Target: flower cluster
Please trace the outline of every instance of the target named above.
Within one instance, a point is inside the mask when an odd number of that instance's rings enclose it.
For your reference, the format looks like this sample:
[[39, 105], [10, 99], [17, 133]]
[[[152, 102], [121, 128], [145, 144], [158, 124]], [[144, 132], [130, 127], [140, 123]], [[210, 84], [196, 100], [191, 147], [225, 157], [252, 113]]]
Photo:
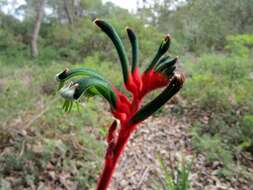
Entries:
[[[104, 168], [97, 186], [97, 190], [103, 190], [107, 188], [111, 179], [114, 170], [117, 162], [132, 132], [136, 129], [137, 125], [155, 112], [180, 90], [184, 81], [184, 75], [175, 72], [177, 62], [178, 58], [172, 58], [169, 56], [164, 56], [170, 47], [171, 37], [167, 34], [162, 41], [154, 57], [146, 69], [140, 75], [140, 70], [138, 66], [138, 41], [134, 32], [129, 28], [126, 29], [131, 44], [132, 52], [132, 60], [131, 69], [129, 69], [129, 63], [125, 49], [122, 42], [114, 28], [109, 24], [102, 20], [96, 19], [94, 22], [101, 30], [105, 32], [112, 41], [118, 53], [121, 65], [125, 89], [131, 93], [131, 98], [119, 91], [116, 87], [94, 71], [86, 68], [79, 68], [70, 70], [66, 69], [62, 72], [57, 74], [56, 78], [60, 83], [59, 87], [62, 97], [65, 98], [65, 102], [63, 106], [66, 111], [70, 111], [74, 100], [78, 100], [82, 94], [88, 97], [98, 95], [104, 97], [109, 103], [111, 107], [111, 111], [114, 117], [119, 120], [120, 126], [118, 128], [116, 120], [114, 121], [109, 129], [107, 138], [108, 146], [105, 157], [105, 161]], [[164, 86], [164, 90], [155, 98], [150, 102], [143, 106], [141, 105], [144, 97], [150, 92]], [[64, 86], [65, 82], [71, 79], [72, 81], [66, 86]]]

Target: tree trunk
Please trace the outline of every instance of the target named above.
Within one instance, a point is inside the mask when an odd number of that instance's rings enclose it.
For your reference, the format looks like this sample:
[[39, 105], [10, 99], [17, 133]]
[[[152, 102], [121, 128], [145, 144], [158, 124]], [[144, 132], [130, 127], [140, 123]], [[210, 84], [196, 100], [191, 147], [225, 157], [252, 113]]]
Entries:
[[82, 16], [82, 10], [80, 6], [81, 6], [80, 3], [81, 3], [80, 0], [74, 0], [73, 3], [75, 19], [79, 20], [78, 19]]
[[40, 29], [42, 19], [44, 12], [45, 0], [38, 0], [38, 3], [36, 9], [36, 17], [34, 25], [33, 34], [32, 32], [31, 49], [32, 57], [37, 57], [39, 53], [38, 51], [37, 42], [38, 37]]
[[73, 24], [73, 20], [70, 10], [68, 2], [68, 0], [64, 0], [64, 8], [69, 24], [72, 25]]

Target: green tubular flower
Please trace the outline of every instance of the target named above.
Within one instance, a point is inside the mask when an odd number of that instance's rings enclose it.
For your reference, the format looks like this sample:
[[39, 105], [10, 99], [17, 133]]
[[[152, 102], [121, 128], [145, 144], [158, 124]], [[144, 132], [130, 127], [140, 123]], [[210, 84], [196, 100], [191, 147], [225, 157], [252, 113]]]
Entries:
[[57, 74], [56, 76], [56, 80], [59, 81], [59, 85], [58, 89], [61, 89], [66, 81], [72, 78], [77, 77], [92, 77], [100, 79], [106, 81], [103, 77], [94, 71], [87, 68], [78, 68], [72, 69], [70, 70], [66, 68], [63, 72]]
[[[83, 68], [78, 68], [70, 70], [66, 69], [62, 72], [56, 75], [56, 80], [60, 82], [59, 89], [60, 87], [60, 93], [62, 97], [66, 100], [63, 106], [64, 110], [69, 112], [72, 107], [72, 102], [79, 99], [81, 95], [83, 95], [87, 97], [98, 95], [102, 96], [109, 102], [111, 106], [115, 108], [116, 106], [116, 96], [110, 84], [100, 75], [96, 73], [96, 72], [89, 69]], [[78, 77], [82, 77], [77, 80], [71, 81], [71, 83], [67, 86], [63, 87], [65, 82], [72, 79]]]
[[173, 66], [177, 63], [178, 59], [177, 57], [171, 60], [167, 59], [158, 63], [155, 68], [155, 72], [161, 72], [166, 69]]
[[127, 27], [126, 29], [128, 36], [129, 39], [131, 44], [132, 50], [132, 70], [131, 68], [132, 73], [133, 73], [138, 65], [139, 57], [139, 47], [137, 38], [133, 30]]
[[170, 59], [171, 58], [168, 54], [167, 56], [163, 56], [159, 61], [156, 66], [157, 66], [166, 61]]
[[177, 63], [178, 58], [177, 58], [170, 60], [168, 59], [164, 61], [157, 64], [155, 68], [155, 72], [159, 72], [164, 74], [168, 77], [170, 78], [171, 74], [172, 75], [176, 68], [175, 64]]
[[170, 46], [171, 40], [171, 38], [169, 34], [167, 34], [162, 42], [155, 55], [151, 62], [148, 66], [146, 70], [145, 71], [145, 72], [149, 72], [156, 64], [159, 60], [168, 50]]
[[106, 82], [102, 80], [94, 78], [83, 78], [74, 82], [74, 83], [79, 85], [76, 89], [74, 95], [73, 93], [73, 98], [77, 100], [78, 99], [79, 99], [82, 94], [86, 96], [93, 96], [98, 95], [102, 96], [109, 102], [111, 106], [116, 107], [116, 96], [113, 90], [110, 85]]
[[118, 53], [120, 59], [123, 76], [124, 82], [127, 83], [128, 79], [128, 69], [129, 65], [127, 55], [125, 49], [121, 40], [118, 34], [112, 26], [105, 21], [103, 20], [96, 19], [94, 22], [97, 26], [101, 28], [101, 30], [105, 32], [107, 35], [112, 41]]

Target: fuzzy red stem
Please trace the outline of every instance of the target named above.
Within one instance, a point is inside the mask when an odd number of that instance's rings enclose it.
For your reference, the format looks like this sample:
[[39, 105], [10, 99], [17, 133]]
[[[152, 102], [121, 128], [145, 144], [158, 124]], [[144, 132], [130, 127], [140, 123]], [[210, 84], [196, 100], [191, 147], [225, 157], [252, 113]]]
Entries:
[[[122, 127], [119, 136], [119, 138], [112, 153], [113, 158], [112, 158], [111, 162], [108, 162], [108, 158], [105, 158], [105, 163], [104, 168], [101, 174], [96, 190], [105, 190], [107, 189], [109, 185], [116, 166], [120, 156], [123, 151], [124, 148], [128, 141], [130, 135], [130, 131], [129, 130], [125, 131], [125, 127], [124, 126], [120, 126]], [[129, 126], [129, 129], [133, 129], [134, 128], [133, 126]], [[109, 148], [110, 147], [108, 147], [107, 152]]]
[[[129, 121], [132, 116], [139, 110], [143, 97], [149, 92], [157, 88], [164, 86], [169, 82], [167, 78], [163, 78], [162, 75], [157, 74], [152, 70], [148, 73], [144, 73], [141, 78], [138, 74], [138, 67], [132, 76], [130, 74], [128, 82], [124, 84], [125, 88], [132, 93], [132, 101], [130, 102], [126, 96], [120, 92], [112, 85], [113, 88], [117, 95], [119, 99], [118, 103], [116, 110], [112, 110], [113, 115], [120, 120], [121, 125], [119, 133], [117, 140], [110, 142], [108, 142], [108, 146], [105, 158], [104, 168], [101, 174], [96, 190], [106, 190], [108, 187], [112, 178], [115, 169], [120, 156], [122, 153], [124, 148], [128, 141], [130, 134], [136, 129], [136, 125], [129, 126]], [[112, 139], [111, 135], [109, 130], [108, 139]]]

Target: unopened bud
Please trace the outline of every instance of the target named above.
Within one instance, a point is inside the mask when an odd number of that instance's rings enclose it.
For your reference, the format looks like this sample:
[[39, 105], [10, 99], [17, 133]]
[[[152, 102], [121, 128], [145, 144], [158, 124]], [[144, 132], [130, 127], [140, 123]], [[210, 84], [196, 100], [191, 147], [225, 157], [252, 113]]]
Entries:
[[161, 45], [160, 48], [160, 54], [162, 54], [162, 55], [166, 53], [168, 50], [170, 46], [171, 38], [171, 37], [168, 33], [164, 38], [164, 40]]
[[64, 80], [67, 76], [67, 72], [68, 74], [69, 70], [68, 68], [65, 68], [63, 72], [56, 74], [56, 80], [59, 81]]

